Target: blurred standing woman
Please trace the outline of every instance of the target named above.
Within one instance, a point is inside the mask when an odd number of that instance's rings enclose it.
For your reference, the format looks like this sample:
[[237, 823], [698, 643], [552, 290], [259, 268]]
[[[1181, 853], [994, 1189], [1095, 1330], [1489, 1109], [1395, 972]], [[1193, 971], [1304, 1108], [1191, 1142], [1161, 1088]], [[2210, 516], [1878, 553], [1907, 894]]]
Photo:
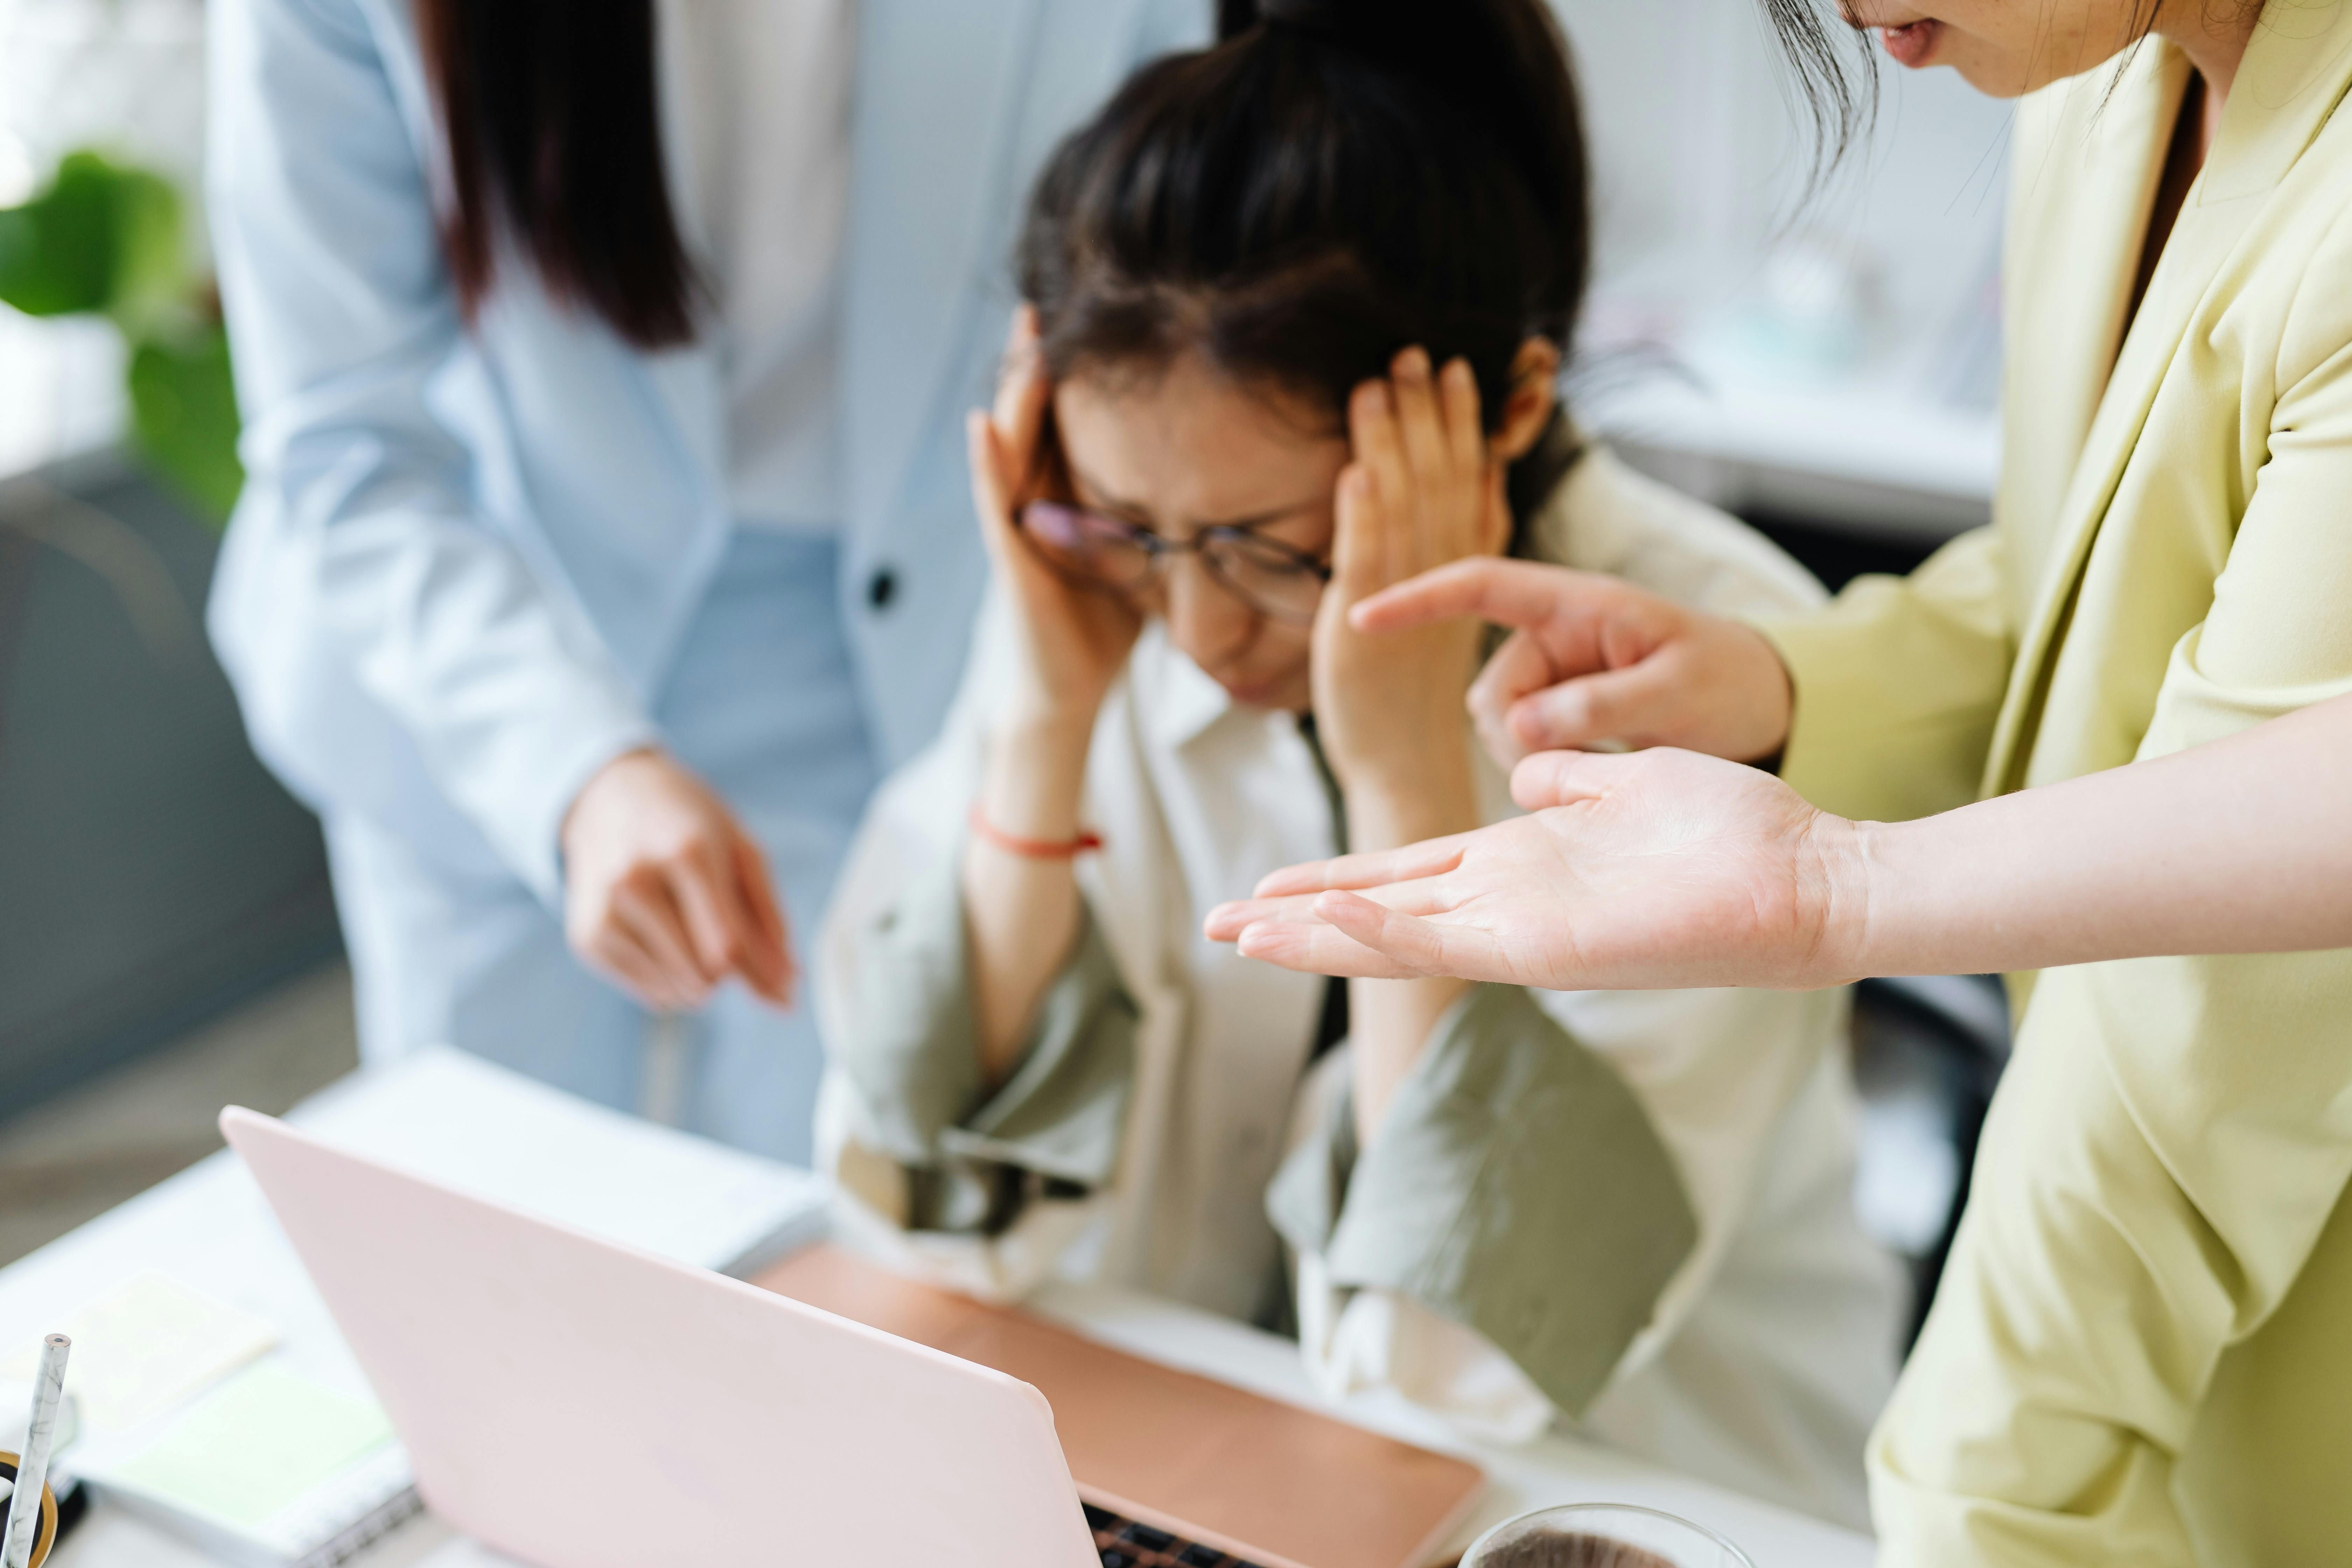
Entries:
[[[2021, 94], [2007, 264], [2004, 468], [1994, 526], [1958, 540], [1907, 579], [1864, 579], [1819, 616], [1747, 626], [1594, 580], [1452, 567], [1371, 613], [1390, 626], [1512, 599], [1525, 633], [1480, 693], [1488, 729], [1528, 749], [1618, 738], [1748, 760], [1780, 755], [1785, 779], [1816, 805], [1851, 818], [1898, 820], [2188, 749], [2352, 689], [2352, 5], [2343, 0], [1852, 0], [1848, 14], [1906, 66], [1953, 65], [1986, 91]], [[2352, 952], [2093, 963], [2013, 979], [2019, 1045], [1982, 1139], [1969, 1209], [1926, 1331], [1872, 1447], [1874, 1512], [1887, 1564], [2295, 1563], [2345, 1561], [2352, 1519]], [[1836, 68], [1824, 20], [1807, 0], [1769, 0], [1818, 86]]]
[[786, 910], [813, 921], [872, 781], [929, 737], [951, 689], [982, 572], [964, 513], [959, 410], [987, 378], [1011, 294], [992, 258], [1034, 164], [1125, 68], [1206, 26], [1184, 0], [224, 0], [212, 16], [213, 215], [247, 426], [247, 488], [225, 548], [210, 618], [262, 755], [323, 815], [369, 1059], [446, 1041], [615, 1105], [644, 1101], [652, 1035], [678, 1042], [667, 1109], [698, 1130], [804, 1160], [819, 1055], [799, 1014]]

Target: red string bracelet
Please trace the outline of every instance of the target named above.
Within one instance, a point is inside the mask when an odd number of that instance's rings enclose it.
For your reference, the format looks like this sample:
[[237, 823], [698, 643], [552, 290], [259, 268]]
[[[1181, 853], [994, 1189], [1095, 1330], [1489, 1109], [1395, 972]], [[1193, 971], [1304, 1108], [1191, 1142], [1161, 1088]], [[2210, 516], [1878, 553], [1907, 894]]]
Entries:
[[1088, 831], [1066, 841], [1034, 840], [1005, 833], [989, 822], [977, 801], [971, 806], [967, 819], [973, 834], [994, 847], [1022, 858], [1047, 860], [1067, 860], [1100, 849], [1104, 844], [1099, 835]]

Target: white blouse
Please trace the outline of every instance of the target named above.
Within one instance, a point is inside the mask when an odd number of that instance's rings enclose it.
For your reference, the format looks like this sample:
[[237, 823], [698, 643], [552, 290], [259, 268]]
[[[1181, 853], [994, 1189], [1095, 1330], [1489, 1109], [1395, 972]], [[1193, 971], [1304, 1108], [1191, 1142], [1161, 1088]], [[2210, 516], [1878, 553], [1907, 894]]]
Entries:
[[803, 532], [831, 532], [840, 519], [836, 416], [842, 258], [846, 216], [855, 30], [853, 0], [661, 0], [657, 13], [663, 123], [672, 195], [688, 246], [714, 297], [728, 402], [728, 480], [735, 520], [740, 524]]
[[[1267, 1186], [1335, 1068], [1303, 1079], [1326, 982], [1244, 959], [1200, 936], [1202, 913], [1276, 867], [1330, 852], [1329, 806], [1314, 760], [1291, 715], [1238, 707], [1152, 624], [1103, 710], [1089, 756], [1085, 812], [1107, 843], [1078, 868], [1089, 908], [1140, 1015], [1123, 1149], [1109, 1185], [1074, 1201], [1033, 1203], [997, 1237], [909, 1229], [906, 1181], [836, 1062], [819, 1101], [819, 1164], [841, 1184], [843, 1238], [895, 1264], [987, 1298], [1017, 1298], [1049, 1275], [1138, 1287], [1246, 1319], [1257, 1306], [1280, 1246], [1265, 1215]], [[1698, 1240], [1580, 1424], [1586, 1431], [1718, 1483], [1852, 1524], [1866, 1525], [1862, 1442], [1894, 1379], [1900, 1289], [1891, 1264], [1861, 1233], [1851, 1205], [1854, 1130], [1843, 1053], [1845, 992], [1708, 991], [1537, 993], [1538, 1002], [1632, 1089], [1674, 1159], [1698, 1223]], [[962, 695], [935, 745], [887, 781], [859, 832], [818, 945], [814, 979], [821, 1026], [835, 1057], [877, 1030], [860, 979], [866, 936], [958, 840], [980, 770], [987, 710], [1008, 650], [999, 605], [992, 604], [977, 637]], [[1538, 521], [1538, 554], [1724, 614], [1788, 614], [1821, 601], [1821, 586], [1759, 534], [1593, 452], [1580, 462]], [[1381, 1290], [1340, 1291], [1312, 1253], [1297, 1258], [1301, 1348], [1317, 1383], [1334, 1394], [1386, 1387], [1486, 1437], [1525, 1437], [1552, 1423], [1556, 1413], [1508, 1358], [1475, 1332]], [[1512, 813], [1506, 780], [1477, 752], [1490, 817]]]

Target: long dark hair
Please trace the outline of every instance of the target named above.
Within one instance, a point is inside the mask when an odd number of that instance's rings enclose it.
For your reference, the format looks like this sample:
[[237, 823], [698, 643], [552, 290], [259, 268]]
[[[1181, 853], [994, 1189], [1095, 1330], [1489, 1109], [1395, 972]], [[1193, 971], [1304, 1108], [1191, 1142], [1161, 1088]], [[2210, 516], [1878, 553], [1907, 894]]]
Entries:
[[[1400, 349], [1419, 343], [1441, 362], [1460, 354], [1474, 367], [1490, 430], [1502, 419], [1517, 350], [1533, 336], [1569, 349], [1590, 269], [1589, 174], [1578, 100], [1564, 40], [1540, 0], [1221, 0], [1217, 45], [1149, 64], [1054, 154], [1033, 196], [1019, 256], [1022, 291], [1037, 310], [1049, 373], [1148, 371], [1192, 350], [1230, 374], [1307, 395], [1337, 413], [1356, 384], [1381, 375]], [[1579, 455], [1571, 425], [1563, 411], [1508, 478], [1518, 535]]]
[[694, 335], [698, 282], [677, 227], [665, 174], [656, 90], [656, 41], [652, 0], [415, 0], [421, 44], [446, 141], [450, 205], [441, 217], [442, 246], [462, 308], [470, 321], [492, 287], [501, 238], [509, 238], [537, 269], [552, 295], [593, 313], [631, 343], [649, 350], [683, 342]]

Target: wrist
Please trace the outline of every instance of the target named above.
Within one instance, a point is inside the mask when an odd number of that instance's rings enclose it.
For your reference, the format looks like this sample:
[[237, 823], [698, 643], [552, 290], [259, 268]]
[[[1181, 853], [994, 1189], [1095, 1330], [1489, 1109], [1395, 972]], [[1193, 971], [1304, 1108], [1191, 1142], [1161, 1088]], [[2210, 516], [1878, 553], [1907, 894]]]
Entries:
[[1886, 972], [1893, 955], [1877, 951], [1883, 927], [1874, 918], [1886, 890], [1885, 873], [1890, 837], [1900, 830], [1883, 823], [1853, 821], [1818, 811], [1807, 827], [1807, 889], [1801, 901], [1812, 936], [1799, 984], [1836, 984]]
[[1087, 755], [1091, 741], [1090, 726], [1082, 729], [1064, 720], [1024, 720], [998, 723], [990, 730], [985, 767], [976, 805], [979, 815], [1000, 834], [1009, 838], [1045, 842], [1069, 842], [1080, 837]]
[[656, 764], [662, 753], [653, 745], [637, 745], [612, 755], [595, 768], [575, 790], [557, 826], [557, 841], [560, 853], [567, 859], [574, 854], [573, 839], [584, 818], [596, 814], [598, 803], [617, 784]]
[[1466, 752], [1453, 767], [1426, 764], [1410, 771], [1362, 772], [1340, 779], [1348, 820], [1349, 850], [1358, 853], [1383, 851], [1475, 829], [1482, 824]]
[[1457, 700], [1415, 723], [1393, 715], [1368, 715], [1369, 722], [1360, 724], [1343, 709], [1332, 704], [1318, 705], [1318, 712], [1334, 712], [1334, 720], [1320, 730], [1326, 760], [1353, 814], [1361, 806], [1407, 816], [1425, 815], [1432, 808], [1452, 812], [1466, 800], [1475, 813], [1475, 793], [1471, 758], [1478, 743], [1464, 708]]

